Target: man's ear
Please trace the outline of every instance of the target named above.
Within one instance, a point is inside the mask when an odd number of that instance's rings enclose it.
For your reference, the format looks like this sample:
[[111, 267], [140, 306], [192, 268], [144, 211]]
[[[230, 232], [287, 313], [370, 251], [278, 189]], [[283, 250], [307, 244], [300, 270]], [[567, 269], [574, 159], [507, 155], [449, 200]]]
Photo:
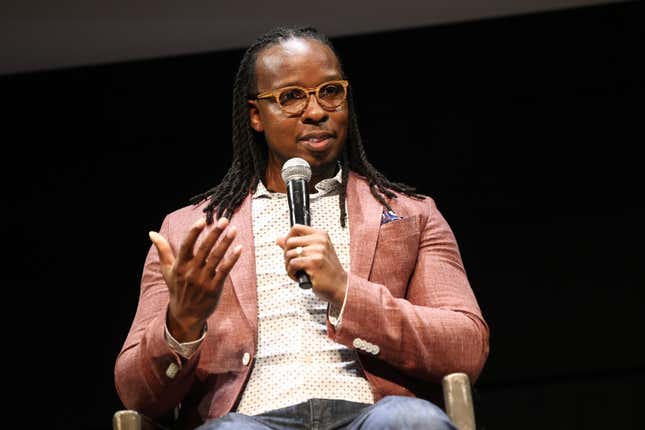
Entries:
[[257, 103], [255, 100], [249, 100], [249, 118], [251, 127], [256, 131], [260, 133], [264, 131], [261, 117]]

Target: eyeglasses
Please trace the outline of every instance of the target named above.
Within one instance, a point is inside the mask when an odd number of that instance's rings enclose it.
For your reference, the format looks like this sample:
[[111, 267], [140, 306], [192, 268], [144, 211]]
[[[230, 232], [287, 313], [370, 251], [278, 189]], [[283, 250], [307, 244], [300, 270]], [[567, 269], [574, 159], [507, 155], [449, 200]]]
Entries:
[[257, 100], [268, 99], [272, 99], [279, 105], [283, 112], [289, 115], [299, 115], [303, 113], [307, 107], [311, 94], [314, 94], [318, 103], [323, 109], [332, 111], [337, 110], [345, 103], [349, 84], [347, 80], [333, 80], [321, 84], [313, 88], [306, 88], [298, 86], [290, 86], [258, 94], [253, 98]]

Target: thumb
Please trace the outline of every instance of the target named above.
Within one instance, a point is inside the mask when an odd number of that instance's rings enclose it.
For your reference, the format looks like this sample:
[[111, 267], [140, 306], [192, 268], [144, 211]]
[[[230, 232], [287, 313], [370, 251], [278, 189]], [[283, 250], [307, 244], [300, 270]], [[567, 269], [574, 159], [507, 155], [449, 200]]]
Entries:
[[279, 246], [284, 250], [286, 241], [286, 236], [278, 237], [275, 243]]
[[163, 236], [156, 232], [152, 231], [148, 233], [151, 240], [155, 246], [158, 252], [161, 265], [168, 267], [173, 265], [175, 258], [169, 243]]

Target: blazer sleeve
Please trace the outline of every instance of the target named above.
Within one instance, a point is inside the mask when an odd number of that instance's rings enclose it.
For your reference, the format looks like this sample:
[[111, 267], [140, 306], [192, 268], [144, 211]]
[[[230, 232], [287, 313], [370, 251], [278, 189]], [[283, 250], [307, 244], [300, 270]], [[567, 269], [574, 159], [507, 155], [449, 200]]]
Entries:
[[[171, 412], [182, 400], [190, 388], [194, 380], [194, 371], [200, 355], [200, 347], [188, 360], [180, 356], [170, 348], [165, 338], [165, 320], [169, 297], [167, 287], [161, 273], [158, 254], [153, 244], [149, 250], [144, 266], [141, 282], [139, 301], [135, 316], [128, 335], [115, 363], [115, 383], [118, 395], [126, 408], [135, 409], [153, 418], [161, 417]], [[169, 240], [174, 249], [171, 221], [166, 216], [160, 229], [160, 234]]]
[[[454, 372], [466, 372], [474, 383], [481, 372], [489, 351], [489, 331], [468, 281], [453, 232], [431, 198], [426, 198], [424, 219], [420, 231], [416, 263], [403, 297], [394, 297], [388, 286], [349, 274], [347, 297], [342, 323], [338, 329], [328, 324], [329, 336], [337, 342], [350, 347], [356, 346], [356, 341], [365, 341], [375, 346], [372, 351], [376, 356], [405, 373], [424, 380], [439, 382], [444, 375]], [[392, 258], [392, 264], [397, 264], [396, 258]]]

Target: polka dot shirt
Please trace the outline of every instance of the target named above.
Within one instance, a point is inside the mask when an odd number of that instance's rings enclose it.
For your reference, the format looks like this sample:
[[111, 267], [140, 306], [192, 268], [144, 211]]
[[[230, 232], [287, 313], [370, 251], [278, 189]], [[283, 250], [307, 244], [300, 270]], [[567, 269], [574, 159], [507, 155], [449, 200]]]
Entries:
[[[258, 346], [254, 367], [236, 412], [252, 415], [297, 404], [312, 398], [339, 399], [372, 404], [374, 400], [369, 384], [362, 373], [354, 351], [331, 340], [327, 335], [326, 321], [328, 310], [328, 303], [316, 297], [312, 290], [302, 290], [286, 273], [282, 249], [274, 243], [277, 238], [286, 235], [289, 229], [289, 211], [286, 194], [270, 192], [260, 183], [253, 197], [252, 205], [258, 297]], [[335, 177], [321, 181], [316, 186], [317, 192], [310, 194], [311, 225], [328, 233], [344, 270], [349, 270], [349, 227], [341, 228], [338, 195], [341, 184], [341, 171]], [[330, 321], [335, 322], [331, 315], [338, 312], [330, 308]]]

